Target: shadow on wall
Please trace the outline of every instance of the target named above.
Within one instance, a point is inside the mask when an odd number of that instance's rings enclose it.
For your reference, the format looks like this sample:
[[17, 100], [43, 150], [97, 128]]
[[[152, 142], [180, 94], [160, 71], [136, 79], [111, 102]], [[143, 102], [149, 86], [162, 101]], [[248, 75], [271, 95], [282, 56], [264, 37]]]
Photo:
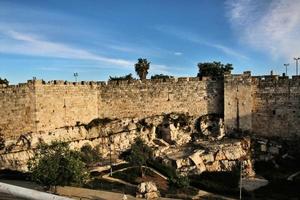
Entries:
[[[272, 137], [291, 138], [296, 137], [300, 137], [300, 123], [297, 123], [287, 117], [284, 121], [280, 116], [276, 116], [271, 110], [263, 114], [254, 112], [250, 115], [242, 115], [237, 118], [233, 118], [225, 119], [224, 124], [225, 122], [225, 129], [227, 133], [242, 132], [248, 132], [255, 135], [261, 136]], [[245, 127], [249, 127], [249, 124], [251, 124], [250, 129]]]

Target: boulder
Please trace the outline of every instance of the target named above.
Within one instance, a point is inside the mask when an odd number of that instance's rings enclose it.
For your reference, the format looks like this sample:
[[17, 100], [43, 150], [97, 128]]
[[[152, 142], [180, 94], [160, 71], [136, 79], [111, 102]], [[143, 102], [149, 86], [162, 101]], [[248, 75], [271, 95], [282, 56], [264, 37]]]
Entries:
[[154, 182], [148, 181], [150, 182], [143, 182], [139, 184], [137, 188], [137, 192], [136, 197], [139, 198], [153, 199], [157, 199], [160, 195], [156, 185]]

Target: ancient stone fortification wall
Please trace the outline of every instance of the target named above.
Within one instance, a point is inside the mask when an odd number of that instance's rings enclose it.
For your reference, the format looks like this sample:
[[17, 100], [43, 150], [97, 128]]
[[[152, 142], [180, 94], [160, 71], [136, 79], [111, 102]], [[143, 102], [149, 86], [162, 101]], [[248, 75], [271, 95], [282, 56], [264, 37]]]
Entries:
[[0, 133], [2, 133], [9, 137], [19, 134], [29, 132], [35, 130], [35, 117], [34, 113], [35, 109], [35, 100], [34, 89], [33, 85], [30, 81], [28, 84], [18, 84], [20, 85], [5, 87], [7, 86], [0, 86]]
[[179, 79], [161, 80], [146, 80], [145, 82], [137, 81], [128, 82], [126, 81], [116, 81], [107, 83], [103, 82], [92, 82], [72, 83], [61, 81], [53, 81], [46, 84], [40, 80], [29, 81], [28, 83], [18, 87], [14, 86], [7, 88], [3, 88], [0, 98], [1, 110], [1, 116], [5, 116], [0, 121], [0, 127], [5, 136], [18, 136], [23, 133], [32, 132], [47, 131], [66, 126], [73, 126], [79, 123], [87, 123], [98, 117], [120, 118], [127, 117], [133, 117], [142, 118], [158, 114], [172, 112], [184, 112], [192, 115], [199, 116], [210, 113], [216, 113], [223, 114], [223, 82], [212, 80], [199, 80], [199, 78], [177, 78]]
[[252, 107], [253, 111], [252, 118], [252, 132], [258, 134], [268, 136], [272, 136], [289, 137], [297, 135], [300, 136], [300, 77], [292, 77], [292, 79], [288, 79], [288, 77], [268, 76], [262, 77], [253, 77], [252, 82], [252, 90], [253, 102]]
[[231, 131], [240, 129], [244, 131], [251, 131], [252, 127], [252, 98], [251, 93], [252, 89], [251, 76], [250, 72], [246, 72], [241, 75], [226, 75], [224, 81], [224, 118], [225, 128], [227, 132], [231, 132]]
[[130, 83], [126, 81], [117, 83], [118, 82], [112, 82], [106, 85], [102, 85], [100, 89], [99, 106], [99, 117], [116, 117], [118, 118], [123, 117], [136, 117], [140, 118], [163, 113], [176, 112], [188, 112], [190, 115], [199, 116], [210, 113], [214, 113], [223, 114], [223, 81], [219, 80], [218, 81], [212, 80], [199, 80], [199, 78], [180, 78], [176, 79], [162, 80], [147, 80], [143, 82], [139, 81], [134, 81]]
[[44, 85], [41, 81], [35, 81], [36, 107], [36, 114], [37, 130], [40, 131], [50, 130], [66, 126], [73, 126], [77, 123], [88, 123], [93, 119], [98, 117], [98, 86], [89, 82], [77, 83], [72, 83], [60, 81], [51, 82]]
[[149, 116], [172, 112], [184, 112], [194, 116], [199, 116], [211, 113], [224, 114], [226, 131], [231, 131], [235, 129], [248, 130], [258, 135], [288, 137], [300, 134], [300, 80], [300, 76], [291, 78], [274, 76], [252, 77], [249, 71], [241, 75], [226, 75], [224, 81], [218, 80], [191, 78], [183, 78], [163, 80], [128, 81], [100, 82], [93, 82], [71, 83], [60, 81], [55, 81], [48, 83], [36, 80], [16, 86], [0, 86], [0, 128], [5, 137], [17, 137], [21, 134], [31, 132], [47, 131], [66, 126], [73, 126], [79, 123], [87, 123], [98, 117], [120, 118], [131, 117], [143, 118]]

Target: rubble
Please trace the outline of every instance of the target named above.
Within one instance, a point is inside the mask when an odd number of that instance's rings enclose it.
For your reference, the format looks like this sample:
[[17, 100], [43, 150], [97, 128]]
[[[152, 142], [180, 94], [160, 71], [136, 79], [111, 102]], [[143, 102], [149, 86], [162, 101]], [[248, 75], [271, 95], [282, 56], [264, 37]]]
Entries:
[[[110, 153], [116, 156], [129, 149], [137, 137], [141, 137], [154, 151], [154, 157], [159, 158], [165, 164], [174, 167], [181, 175], [192, 174], [199, 174], [205, 171], [230, 171], [243, 159], [249, 166], [249, 174], [253, 174], [250, 155], [250, 139], [233, 139], [225, 138], [221, 139], [224, 135], [223, 119], [215, 115], [206, 115], [197, 119], [181, 113], [172, 113], [170, 114], [158, 115], [139, 120], [135, 118], [113, 119], [96, 119], [87, 125], [80, 125], [73, 127], [65, 127], [48, 132], [41, 132], [34, 134], [23, 135], [21, 139], [15, 141], [7, 140], [8, 145], [0, 156], [0, 168], [7, 169], [26, 171], [26, 164], [39, 142], [44, 142], [48, 144], [56, 140], [68, 142], [72, 149], [79, 149], [88, 142], [92, 147], [99, 146], [99, 150], [103, 158], [109, 157]], [[276, 146], [273, 146], [270, 151], [276, 153]], [[193, 135], [197, 135], [196, 139]]]
[[151, 182], [144, 182], [140, 183], [137, 187], [137, 191], [136, 196], [137, 198], [154, 199], [158, 199], [160, 195], [160, 194], [155, 183], [150, 181]]

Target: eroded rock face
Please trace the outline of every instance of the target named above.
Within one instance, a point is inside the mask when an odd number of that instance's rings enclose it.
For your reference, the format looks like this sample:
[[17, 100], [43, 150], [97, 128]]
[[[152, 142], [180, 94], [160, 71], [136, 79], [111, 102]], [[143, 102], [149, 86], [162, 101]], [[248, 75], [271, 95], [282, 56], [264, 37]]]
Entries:
[[[110, 152], [116, 156], [129, 149], [137, 137], [141, 137], [147, 145], [151, 146], [154, 152], [154, 157], [158, 158], [166, 164], [174, 167], [182, 174], [199, 174], [205, 171], [231, 171], [243, 157], [249, 167], [249, 175], [252, 168], [251, 161], [248, 155], [250, 151], [250, 141], [241, 139], [239, 140], [226, 139], [220, 140], [223, 133], [222, 119], [217, 119], [206, 116], [196, 123], [196, 118], [183, 114], [176, 114], [175, 113], [149, 117], [141, 120], [134, 118], [115, 119], [111, 120], [107, 119], [96, 119], [87, 125], [80, 125], [73, 127], [66, 127], [47, 132], [31, 133], [22, 135], [18, 140], [6, 140], [5, 148], [0, 153], [0, 168], [24, 171], [28, 170], [26, 164], [29, 158], [33, 155], [33, 151], [41, 141], [49, 144], [54, 140], [69, 142], [70, 148], [75, 149], [79, 149], [87, 143], [94, 147], [99, 146], [99, 151], [104, 158], [109, 156]], [[209, 125], [217, 128], [212, 128], [215, 132], [208, 133]], [[193, 138], [195, 134], [202, 137]], [[196, 131], [200, 127], [202, 131]], [[212, 137], [216, 141], [211, 141]]]
[[201, 116], [197, 121], [197, 125], [196, 123], [197, 128], [201, 134], [207, 137], [212, 140], [221, 140], [225, 135], [224, 122], [223, 118], [219, 115], [215, 114], [209, 114], [207, 115]]
[[254, 173], [251, 162], [251, 157], [249, 156], [250, 148], [250, 139], [228, 139], [223, 141], [219, 141], [212, 144], [212, 143], [206, 140], [203, 140], [195, 142], [193, 148], [189, 147], [173, 148], [169, 149], [160, 157], [164, 157], [163, 162], [176, 168], [178, 172], [184, 175], [200, 174], [205, 171], [213, 172], [218, 171], [231, 171], [241, 163], [239, 162], [243, 162], [245, 166], [245, 174], [248, 176], [253, 176]]

